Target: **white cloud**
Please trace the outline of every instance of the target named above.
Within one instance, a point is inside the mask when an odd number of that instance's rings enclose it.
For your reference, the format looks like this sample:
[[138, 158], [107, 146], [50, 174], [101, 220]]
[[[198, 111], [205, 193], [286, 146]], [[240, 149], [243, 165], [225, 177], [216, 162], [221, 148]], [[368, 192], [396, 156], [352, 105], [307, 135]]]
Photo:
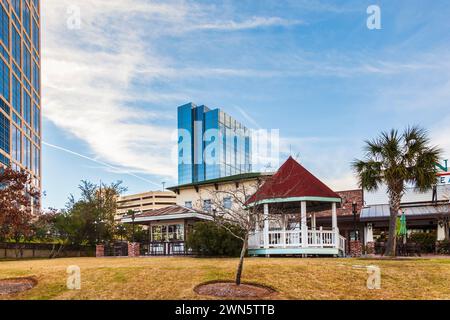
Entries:
[[[201, 76], [244, 76], [252, 74], [252, 70], [239, 70], [224, 68], [199, 68], [173, 67], [171, 59], [154, 53], [149, 39], [156, 38], [166, 33], [176, 33], [196, 30], [240, 30], [274, 26], [287, 26], [298, 23], [275, 17], [256, 17], [238, 22], [230, 20], [211, 22], [207, 14], [209, 7], [179, 1], [159, 2], [139, 0], [98, 0], [94, 1], [76, 0], [47, 0], [42, 10], [43, 36], [43, 94], [44, 116], [59, 127], [87, 143], [94, 156], [115, 165], [121, 166], [128, 170], [172, 178], [176, 177], [176, 162], [172, 153], [173, 128], [159, 125], [156, 118], [174, 118], [176, 114], [176, 103], [180, 101], [187, 102], [190, 98], [181, 92], [166, 92], [153, 89], [149, 84], [162, 78]], [[73, 30], [67, 27], [68, 18], [73, 18], [73, 12], [69, 12], [68, 8], [79, 8], [82, 28]], [[144, 109], [133, 106], [135, 101], [154, 103], [173, 104], [173, 109], [168, 110], [163, 108]], [[147, 88], [137, 87], [134, 82], [138, 79]]]
[[[139, 41], [132, 36], [132, 26], [117, 20], [118, 16], [134, 6], [122, 1], [103, 1], [89, 2], [89, 8], [86, 1], [67, 1], [55, 0], [48, 1], [43, 11], [43, 54], [44, 116], [61, 128], [87, 143], [94, 155], [109, 162], [135, 171], [173, 177], [176, 170], [170, 160], [170, 145], [171, 129], [151, 123], [155, 118], [165, 117], [161, 110], [150, 110], [133, 107], [129, 102], [140, 98], [132, 83], [135, 75], [141, 65], [158, 64], [158, 57], [149, 57]], [[66, 8], [70, 5], [80, 5], [82, 21], [81, 30], [71, 30], [66, 28]], [[132, 10], [151, 10], [150, 6], [141, 6]], [[160, 14], [168, 13], [167, 8], [157, 8]], [[157, 92], [151, 92], [152, 100], [158, 100]], [[109, 29], [117, 33], [112, 34]]]
[[437, 123], [430, 131], [432, 142], [443, 150], [442, 158], [450, 160], [450, 117], [448, 116], [443, 118], [443, 120]]
[[277, 17], [252, 17], [252, 18], [239, 22], [231, 20], [222, 22], [218, 22], [202, 24], [192, 27], [192, 30], [211, 30], [232, 31], [254, 29], [263, 27], [267, 27], [280, 26], [285, 27], [303, 24], [303, 22], [299, 20], [288, 20]]

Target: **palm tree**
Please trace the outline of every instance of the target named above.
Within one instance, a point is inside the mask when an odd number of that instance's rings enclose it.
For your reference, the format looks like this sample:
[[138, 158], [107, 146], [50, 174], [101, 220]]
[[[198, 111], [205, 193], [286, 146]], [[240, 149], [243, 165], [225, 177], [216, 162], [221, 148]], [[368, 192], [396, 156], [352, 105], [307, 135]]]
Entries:
[[437, 171], [436, 164], [439, 161], [441, 150], [434, 146], [430, 146], [430, 142], [427, 131], [417, 126], [409, 127], [401, 134], [394, 129], [389, 132], [382, 132], [378, 138], [366, 142], [365, 150], [366, 152], [364, 160], [355, 160], [352, 164], [353, 169], [356, 171], [360, 187], [370, 191], [376, 191], [383, 184], [387, 186], [387, 191], [389, 198], [390, 213], [389, 230], [389, 235], [385, 255], [395, 256], [396, 252], [396, 240], [395, 236], [396, 224], [396, 218], [400, 208], [401, 200], [405, 190], [405, 186], [412, 183], [419, 192], [424, 192], [430, 189], [436, 182], [436, 177]]

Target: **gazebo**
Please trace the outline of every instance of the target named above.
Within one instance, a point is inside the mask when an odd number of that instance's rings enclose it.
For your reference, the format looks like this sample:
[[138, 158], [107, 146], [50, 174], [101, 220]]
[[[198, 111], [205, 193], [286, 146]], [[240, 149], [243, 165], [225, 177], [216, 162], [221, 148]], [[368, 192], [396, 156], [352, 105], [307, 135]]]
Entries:
[[[261, 208], [262, 218], [256, 229], [249, 239], [249, 255], [272, 255], [326, 255], [341, 256], [345, 255], [345, 238], [339, 234], [336, 209], [341, 202], [341, 197], [322, 182], [291, 157], [289, 158], [270, 179], [265, 182], [247, 201], [248, 206], [257, 206]], [[327, 229], [316, 225], [315, 213], [331, 208], [332, 216], [332, 229]]]

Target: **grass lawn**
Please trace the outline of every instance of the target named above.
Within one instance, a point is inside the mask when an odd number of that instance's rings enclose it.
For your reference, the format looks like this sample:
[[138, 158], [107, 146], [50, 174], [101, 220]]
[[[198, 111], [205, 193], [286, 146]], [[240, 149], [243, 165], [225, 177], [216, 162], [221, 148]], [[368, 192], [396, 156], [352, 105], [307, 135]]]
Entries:
[[[154, 257], [152, 258], [70, 258], [47, 260], [6, 261], [0, 262], [0, 279], [24, 276], [35, 276], [40, 283], [32, 290], [12, 296], [0, 296], [1, 299], [206, 299], [193, 292], [193, 288], [200, 283], [213, 280], [233, 280], [237, 259], [194, 258], [180, 257]], [[331, 259], [269, 258], [247, 258], [244, 267], [243, 281], [254, 282], [270, 286], [278, 291], [277, 299], [450, 299], [450, 259], [384, 260], [350, 259]], [[372, 265], [381, 267], [382, 290], [367, 290], [366, 285], [366, 270], [351, 265]], [[81, 268], [82, 288], [78, 291], [66, 289], [66, 268], [70, 265], [77, 265]]]

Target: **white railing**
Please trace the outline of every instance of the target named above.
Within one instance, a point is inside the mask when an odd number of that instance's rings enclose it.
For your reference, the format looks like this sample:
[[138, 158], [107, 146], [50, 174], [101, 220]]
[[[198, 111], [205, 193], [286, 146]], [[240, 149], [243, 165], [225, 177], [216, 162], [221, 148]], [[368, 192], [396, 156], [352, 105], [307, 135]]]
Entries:
[[[269, 231], [267, 235], [267, 246], [270, 248], [290, 248], [294, 247], [321, 248], [338, 248], [345, 251], [345, 238], [339, 235], [337, 243], [336, 240], [336, 232], [329, 230], [308, 230], [307, 243], [302, 243], [302, 231]], [[264, 231], [257, 231], [250, 236], [249, 241], [249, 248], [251, 249], [264, 248]]]

